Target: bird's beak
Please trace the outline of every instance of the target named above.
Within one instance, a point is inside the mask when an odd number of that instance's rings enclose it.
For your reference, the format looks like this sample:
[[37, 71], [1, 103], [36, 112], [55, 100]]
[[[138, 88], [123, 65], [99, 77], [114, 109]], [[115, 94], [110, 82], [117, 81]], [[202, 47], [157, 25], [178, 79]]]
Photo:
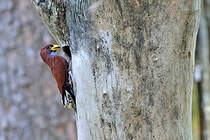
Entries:
[[61, 49], [60, 45], [53, 45], [53, 48], [52, 46], [51, 51], [56, 51]]

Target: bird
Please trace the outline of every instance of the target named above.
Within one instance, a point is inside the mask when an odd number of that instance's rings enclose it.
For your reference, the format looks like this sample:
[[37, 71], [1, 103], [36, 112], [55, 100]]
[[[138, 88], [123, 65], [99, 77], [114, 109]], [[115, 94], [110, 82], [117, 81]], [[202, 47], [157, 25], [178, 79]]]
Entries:
[[[76, 111], [76, 100], [73, 88], [73, 84], [72, 80], [71, 75], [69, 76], [69, 71], [71, 71], [69, 64], [66, 59], [62, 56], [56, 54], [56, 50], [57, 51], [61, 49], [61, 46], [59, 45], [54, 45], [50, 44], [43, 47], [40, 52], [40, 55], [42, 59], [49, 67], [55, 80], [56, 80], [58, 88], [62, 97], [62, 102], [65, 108], [71, 108]], [[69, 77], [70, 77], [70, 81], [69, 82]], [[70, 51], [69, 53], [71, 53]]]

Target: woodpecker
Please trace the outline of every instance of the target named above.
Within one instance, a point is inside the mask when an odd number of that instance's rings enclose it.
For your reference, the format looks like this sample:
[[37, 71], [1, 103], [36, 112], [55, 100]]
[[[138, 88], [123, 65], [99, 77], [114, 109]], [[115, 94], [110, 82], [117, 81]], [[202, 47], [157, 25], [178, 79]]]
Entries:
[[[56, 80], [58, 88], [61, 94], [62, 98], [62, 102], [65, 108], [71, 108], [76, 111], [76, 100], [75, 95], [73, 89], [73, 84], [71, 76], [68, 75], [71, 70], [69, 66], [69, 64], [66, 59], [62, 56], [57, 55], [56, 52], [57, 51], [61, 49], [60, 45], [47, 45], [41, 49], [40, 54], [40, 55], [42, 59], [49, 67], [55, 80]], [[69, 82], [69, 77], [70, 77], [70, 81]]]

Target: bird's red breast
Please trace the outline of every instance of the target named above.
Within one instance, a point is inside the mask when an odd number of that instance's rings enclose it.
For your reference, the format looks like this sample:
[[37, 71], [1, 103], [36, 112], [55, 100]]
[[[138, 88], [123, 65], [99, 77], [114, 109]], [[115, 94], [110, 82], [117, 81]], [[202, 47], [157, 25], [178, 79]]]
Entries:
[[53, 76], [55, 79], [57, 83], [60, 93], [62, 94], [62, 87], [64, 84], [65, 83], [69, 83], [69, 72], [68, 74], [69, 69], [69, 65], [65, 58], [61, 56], [55, 55], [50, 55], [50, 51], [47, 45], [46, 47], [42, 48], [40, 54], [40, 55], [45, 63], [49, 66], [53, 75]]

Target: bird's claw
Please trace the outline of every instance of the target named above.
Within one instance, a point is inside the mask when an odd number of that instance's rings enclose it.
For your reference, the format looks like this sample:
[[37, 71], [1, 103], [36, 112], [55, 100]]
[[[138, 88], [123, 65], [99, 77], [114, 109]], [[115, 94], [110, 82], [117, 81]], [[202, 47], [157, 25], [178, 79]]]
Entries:
[[73, 106], [71, 104], [68, 104], [64, 105], [64, 108], [75, 110]]
[[64, 106], [64, 108], [68, 109], [72, 109], [72, 110], [76, 111], [76, 107], [75, 104], [74, 104], [70, 102], [66, 102]]
[[64, 108], [70, 109], [76, 111], [76, 107], [75, 104], [68, 102], [64, 105]]
[[71, 96], [68, 92], [66, 92], [65, 103], [64, 108], [71, 109], [75, 111], [76, 111], [76, 105], [73, 100]]

